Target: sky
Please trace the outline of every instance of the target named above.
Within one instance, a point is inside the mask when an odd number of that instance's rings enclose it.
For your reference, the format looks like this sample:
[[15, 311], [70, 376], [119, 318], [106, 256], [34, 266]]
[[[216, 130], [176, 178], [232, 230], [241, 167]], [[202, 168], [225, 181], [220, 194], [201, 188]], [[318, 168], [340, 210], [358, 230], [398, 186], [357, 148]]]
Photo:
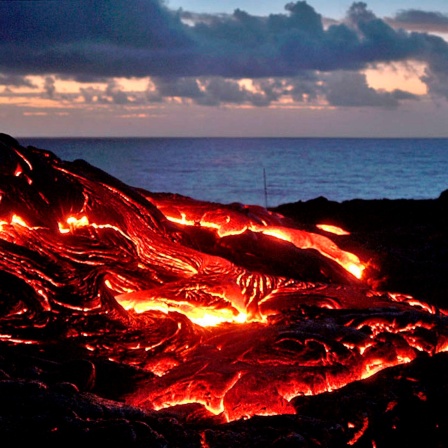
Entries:
[[277, 0], [231, 0], [220, 2], [205, 0], [112, 0], [98, 2], [93, 0], [0, 0], [0, 131], [17, 137], [79, 137], [83, 136], [196, 137], [208, 136], [245, 137], [448, 137], [448, 2], [444, 0], [377, 0], [370, 3], [322, 0], [288, 2]]

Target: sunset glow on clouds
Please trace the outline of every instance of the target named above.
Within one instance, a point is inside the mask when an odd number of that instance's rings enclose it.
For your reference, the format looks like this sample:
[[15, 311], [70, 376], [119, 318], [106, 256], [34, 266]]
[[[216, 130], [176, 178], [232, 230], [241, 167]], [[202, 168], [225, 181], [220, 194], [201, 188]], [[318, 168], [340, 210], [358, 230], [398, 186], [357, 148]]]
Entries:
[[[6, 127], [2, 131], [20, 135], [173, 135], [264, 135], [283, 136], [322, 135], [448, 136], [446, 129], [448, 86], [448, 44], [444, 37], [448, 29], [448, 15], [411, 9], [401, 10], [393, 17], [379, 18], [364, 2], [353, 3], [343, 19], [332, 19], [321, 14], [306, 2], [287, 3], [283, 12], [260, 16], [237, 10], [228, 14], [208, 14], [172, 9], [157, 0], [113, 0], [109, 2], [78, 1], [0, 2], [0, 118]], [[343, 119], [358, 125], [351, 132]], [[427, 120], [428, 114], [433, 114], [433, 121]], [[389, 122], [380, 125], [385, 116]]]

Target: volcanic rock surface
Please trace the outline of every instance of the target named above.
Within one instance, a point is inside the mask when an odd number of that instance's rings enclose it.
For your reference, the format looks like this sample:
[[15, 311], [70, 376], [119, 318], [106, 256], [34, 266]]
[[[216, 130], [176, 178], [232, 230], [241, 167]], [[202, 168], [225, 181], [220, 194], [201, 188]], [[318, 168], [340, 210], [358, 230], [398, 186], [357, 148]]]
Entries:
[[427, 201], [354, 200], [336, 204], [323, 198], [267, 209], [251, 205], [206, 203], [178, 195], [153, 193], [123, 183], [82, 160], [68, 162], [43, 149], [22, 146], [13, 137], [0, 134], [0, 439], [6, 447], [40, 442], [49, 447], [73, 444], [140, 447], [348, 447], [445, 447], [448, 436], [447, 394], [448, 390], [448, 337], [446, 304], [448, 289], [448, 194]]

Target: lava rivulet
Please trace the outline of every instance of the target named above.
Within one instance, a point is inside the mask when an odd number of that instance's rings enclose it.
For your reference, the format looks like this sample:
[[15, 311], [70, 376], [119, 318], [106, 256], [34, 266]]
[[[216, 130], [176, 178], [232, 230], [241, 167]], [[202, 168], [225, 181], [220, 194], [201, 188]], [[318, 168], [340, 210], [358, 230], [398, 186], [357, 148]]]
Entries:
[[44, 351], [56, 342], [67, 341], [89, 358], [121, 363], [143, 372], [130, 392], [123, 393], [122, 399], [130, 404], [156, 410], [186, 406], [194, 402], [203, 407], [205, 415], [227, 421], [259, 415], [295, 413], [294, 397], [333, 391], [355, 381], [362, 380], [386, 368], [435, 354], [448, 349], [447, 312], [405, 295], [372, 290], [364, 280], [366, 263], [355, 254], [340, 248], [332, 238], [349, 237], [348, 232], [334, 226], [317, 226], [324, 234], [305, 230], [286, 218], [260, 207], [238, 204], [211, 204], [176, 195], [155, 194], [127, 185], [83, 161], [65, 162], [50, 152], [30, 147], [26, 148], [10, 138], [1, 142], [0, 201], [0, 338], [3, 344], [35, 343]]
[[[227, 236], [249, 232], [259, 233], [272, 236], [281, 240], [287, 241], [301, 249], [314, 249], [339, 264], [358, 279], [362, 277], [365, 266], [356, 255], [339, 249], [334, 242], [324, 236], [294, 228], [289, 227], [284, 217], [257, 206], [240, 205], [236, 208], [224, 207], [220, 205], [204, 203], [186, 198], [183, 202], [174, 196], [153, 196], [151, 199], [168, 219], [183, 225], [198, 226], [214, 229], [220, 238]], [[344, 230], [333, 226], [321, 225], [317, 228], [341, 234], [348, 234]]]

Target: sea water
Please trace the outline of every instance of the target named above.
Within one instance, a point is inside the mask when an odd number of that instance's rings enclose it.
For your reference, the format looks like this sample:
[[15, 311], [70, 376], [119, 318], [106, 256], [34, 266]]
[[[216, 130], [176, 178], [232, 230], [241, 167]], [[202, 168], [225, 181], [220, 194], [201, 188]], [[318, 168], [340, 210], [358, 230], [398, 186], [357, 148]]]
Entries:
[[313, 199], [320, 196], [339, 202], [352, 199], [430, 199], [438, 197], [448, 186], [448, 139], [275, 138], [19, 138], [19, 143], [53, 151], [60, 158], [67, 161], [82, 159], [116, 177], [127, 184], [154, 192], [176, 193], [196, 199], [227, 204], [234, 202], [272, 207], [282, 204]]

